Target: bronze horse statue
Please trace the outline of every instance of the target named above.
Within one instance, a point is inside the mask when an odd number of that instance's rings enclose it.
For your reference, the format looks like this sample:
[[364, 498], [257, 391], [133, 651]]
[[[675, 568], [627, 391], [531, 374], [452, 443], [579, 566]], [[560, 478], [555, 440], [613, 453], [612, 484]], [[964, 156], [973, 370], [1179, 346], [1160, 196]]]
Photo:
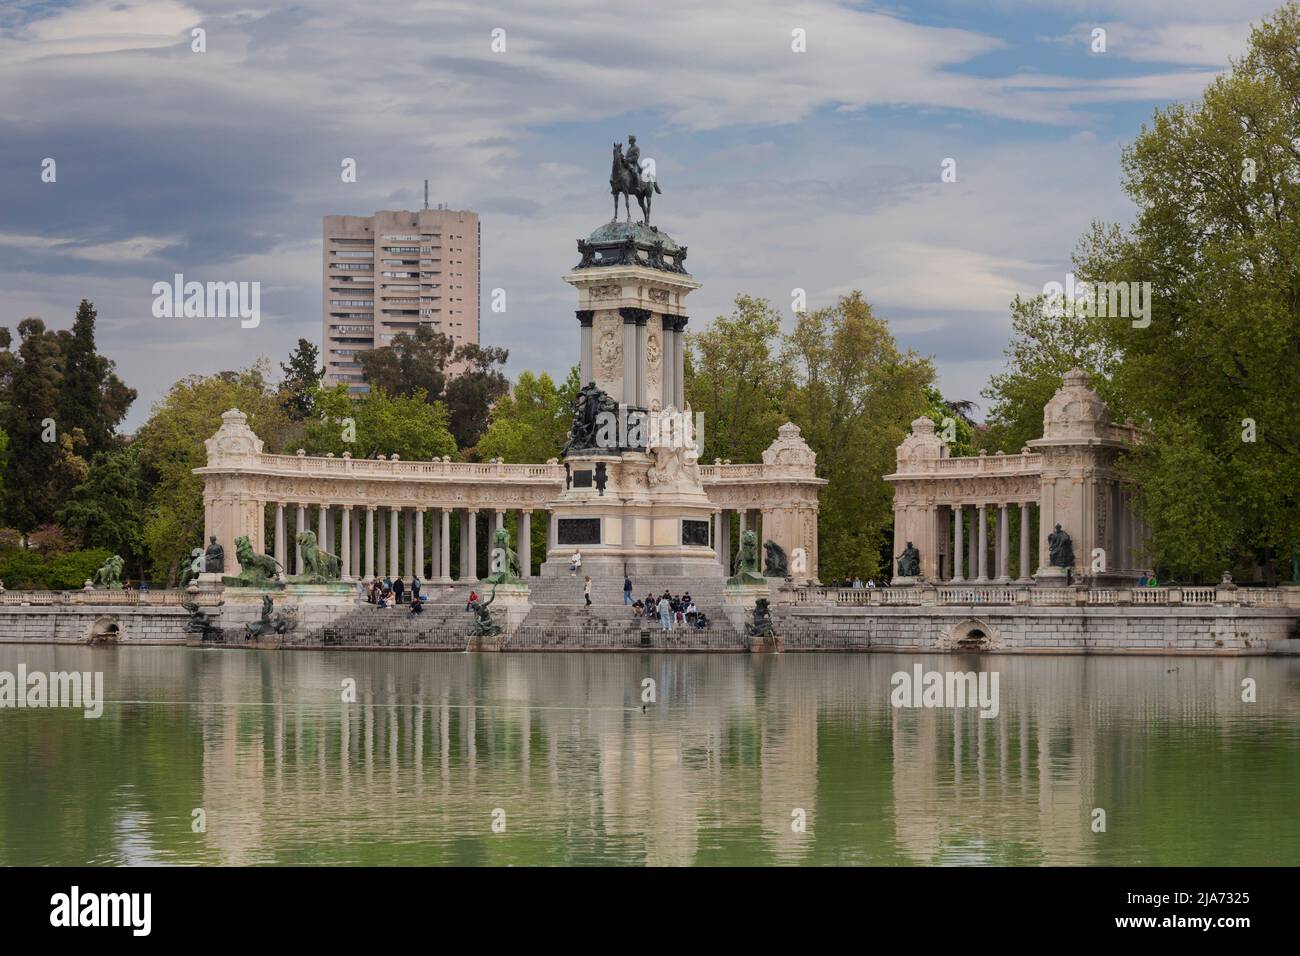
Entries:
[[635, 196], [642, 211], [644, 224], [649, 225], [652, 195], [661, 192], [655, 179], [647, 182], [631, 169], [623, 154], [623, 143], [616, 143], [613, 147], [613, 157], [610, 184], [614, 205], [614, 220], [617, 220], [617, 203], [620, 193], [624, 198], [628, 221], [630, 221], [630, 205], [629, 196]]

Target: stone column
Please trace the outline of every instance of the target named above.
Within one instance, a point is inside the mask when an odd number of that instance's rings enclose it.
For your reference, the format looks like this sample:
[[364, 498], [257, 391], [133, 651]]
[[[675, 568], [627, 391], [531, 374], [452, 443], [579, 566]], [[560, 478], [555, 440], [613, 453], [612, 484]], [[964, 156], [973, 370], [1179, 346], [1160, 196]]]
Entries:
[[550, 552], [556, 548], [558, 543], [558, 519], [555, 512], [551, 511], [548, 516], [548, 543], [547, 547], [548, 551], [547, 557], [549, 558]]
[[353, 566], [348, 570], [353, 576], [359, 578], [362, 574], [362, 558], [363, 552], [361, 544], [361, 522], [357, 513], [357, 509], [353, 507], [350, 521], [351, 529], [351, 549]]
[[1009, 507], [1005, 502], [999, 505], [998, 524], [999, 536], [998, 547], [999, 554], [998, 569], [998, 581], [1002, 583], [1010, 582], [1009, 565], [1009, 549], [1010, 545], [1009, 538]]
[[424, 508], [416, 508], [414, 516], [415, 528], [413, 543], [414, 550], [412, 567], [414, 575], [421, 580], [427, 580], [424, 567]]
[[714, 532], [713, 543], [718, 563], [725, 568], [723, 548], [723, 515], [726, 509], [721, 509], [715, 514], [714, 521]]
[[286, 528], [285, 519], [285, 504], [281, 502], [276, 502], [275, 544], [275, 560], [283, 567], [287, 568]]
[[451, 575], [450, 544], [451, 540], [450, 527], [451, 510], [445, 508], [441, 510], [439, 539], [440, 549], [440, 572], [442, 579], [449, 582], [452, 580]]
[[430, 537], [429, 568], [430, 580], [439, 580], [443, 573], [440, 560], [441, 552], [441, 508], [429, 509]]
[[365, 579], [370, 582], [376, 575], [375, 563], [375, 508], [371, 506], [366, 506], [365, 546], [364, 573]]
[[684, 330], [689, 318], [685, 316], [677, 316], [674, 320], [674, 381], [675, 393], [673, 397], [673, 405], [679, 409], [684, 408]]
[[413, 528], [414, 517], [411, 509], [402, 509], [403, 517], [403, 531], [405, 547], [404, 549], [403, 576], [410, 576], [414, 574], [416, 569], [416, 551]]
[[982, 503], [978, 505], [978, 542], [977, 563], [978, 573], [975, 581], [983, 583], [988, 581], [987, 565], [988, 549], [987, 505]]
[[317, 522], [318, 526], [317, 536], [319, 548], [328, 551], [327, 523], [328, 517], [328, 506], [322, 504], [318, 506]]
[[960, 582], [964, 581], [963, 570], [963, 534], [964, 506], [956, 505], [953, 510], [954, 516], [954, 545], [953, 582]]
[[1019, 556], [1019, 575], [1017, 579], [1020, 582], [1027, 582], [1031, 580], [1031, 575], [1029, 566], [1030, 560], [1030, 539], [1029, 535], [1030, 517], [1029, 503], [1021, 502], [1020, 507], [1020, 533]]
[[634, 314], [637, 310], [633, 309], [620, 309], [623, 320], [623, 351], [622, 400], [624, 404], [637, 405], [637, 361], [639, 350], [637, 327]]
[[531, 509], [524, 509], [519, 512], [517, 526], [518, 531], [517, 550], [521, 576], [526, 578], [531, 575], [531, 519], [532, 513]]
[[494, 509], [493, 526], [493, 533], [504, 528], [505, 510], [503, 509]]
[[675, 371], [676, 367], [675, 352], [677, 345], [677, 338], [672, 328], [672, 317], [667, 315], [661, 315], [661, 364], [662, 406], [666, 408], [670, 405], [675, 405], [674, 398], [676, 392], [675, 383]]
[[[300, 533], [308, 528], [306, 505], [298, 504], [297, 511], [295, 529], [295, 541], [296, 539], [296, 533]], [[301, 555], [296, 545], [291, 551], [290, 557], [294, 573], [298, 574], [302, 573], [301, 562]]]
[[636, 404], [645, 407], [649, 405], [645, 378], [646, 358], [647, 323], [648, 314], [639, 315], [636, 321], [636, 394], [637, 398]]
[[593, 381], [592, 344], [594, 310], [577, 310], [576, 314], [580, 325], [580, 386]]
[[468, 534], [467, 555], [468, 571], [465, 577], [472, 581], [477, 581], [478, 577], [477, 572], [477, 510], [471, 509], [465, 512], [467, 520]]
[[379, 513], [377, 517], [378, 529], [377, 552], [377, 575], [381, 578], [388, 576], [388, 566], [387, 530], [388, 524], [384, 517], [387, 509], [376, 509]]
[[731, 511], [724, 508], [721, 512], [722, 526], [721, 545], [723, 569], [726, 576], [730, 576], [732, 572], [731, 532]]
[[341, 578], [348, 581], [352, 580], [352, 552], [351, 548], [352, 538], [352, 531], [351, 522], [352, 510], [351, 506], [345, 505], [342, 509], [340, 534], [341, 544], [340, 562], [341, 566]]
[[400, 576], [399, 557], [399, 509], [389, 508], [388, 568], [386, 573], [393, 578]]

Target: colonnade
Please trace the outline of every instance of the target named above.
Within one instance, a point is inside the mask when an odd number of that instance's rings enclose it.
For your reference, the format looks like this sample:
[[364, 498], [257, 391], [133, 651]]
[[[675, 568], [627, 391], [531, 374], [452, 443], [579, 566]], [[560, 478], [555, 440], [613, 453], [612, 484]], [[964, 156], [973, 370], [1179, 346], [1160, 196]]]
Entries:
[[762, 554], [761, 545], [763, 540], [762, 513], [761, 509], [749, 509], [737, 510], [722, 508], [714, 515], [713, 546], [725, 574], [729, 576], [734, 570], [733, 566], [738, 554], [733, 555], [731, 540], [733, 523], [737, 528], [736, 541], [740, 541], [746, 530], [756, 531], [760, 546], [760, 571], [762, 566]]
[[959, 504], [947, 508], [947, 525], [950, 529], [946, 543], [951, 542], [950, 559], [942, 571], [941, 578], [953, 582], [994, 583], [1011, 583], [1011, 520], [1013, 508], [1019, 510], [1018, 558], [1016, 583], [1026, 583], [1032, 581], [1031, 548], [1031, 524], [1037, 521], [1037, 502], [1021, 501], [1017, 502], [982, 502], [971, 505]]
[[[516, 511], [516, 532], [512, 540], [523, 575], [531, 570], [531, 537], [533, 509], [498, 509], [382, 506], [378, 505], [322, 505], [278, 501], [266, 503], [274, 510], [273, 555], [289, 575], [303, 573], [296, 538], [298, 531], [314, 530], [320, 550], [339, 557], [343, 580], [414, 576], [427, 582], [477, 581], [481, 570], [479, 564], [478, 518], [481, 512], [488, 514], [488, 550], [495, 531], [505, 527], [507, 510]], [[455, 566], [451, 558], [453, 517], [456, 523], [459, 552]]]

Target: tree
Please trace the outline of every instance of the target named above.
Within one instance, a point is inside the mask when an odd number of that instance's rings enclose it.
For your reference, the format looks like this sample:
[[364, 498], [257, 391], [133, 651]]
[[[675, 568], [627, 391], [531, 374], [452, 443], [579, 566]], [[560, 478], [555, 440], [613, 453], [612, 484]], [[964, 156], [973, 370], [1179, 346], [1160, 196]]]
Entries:
[[123, 557], [129, 573], [136, 577], [144, 577], [144, 526], [147, 503], [147, 490], [140, 463], [141, 446], [133, 444], [116, 450], [98, 453], [92, 461], [87, 479], [72, 490], [68, 501], [58, 513], [58, 521], [76, 536], [82, 549], [106, 549]]
[[950, 456], [958, 457], [976, 454], [978, 450], [975, 443], [975, 425], [970, 416], [976, 404], [967, 400], [947, 400], [936, 386], [930, 385], [925, 390], [928, 406], [925, 413], [935, 424], [937, 434], [947, 442]]
[[[1134, 406], [1151, 429], [1150, 441], [1124, 465], [1139, 492], [1138, 509], [1155, 531], [1154, 552], [1172, 572], [1214, 575], [1229, 561], [1270, 563], [1300, 538], [1300, 485], [1295, 476], [1300, 453], [1300, 391], [1295, 387], [1300, 338], [1300, 149], [1300, 7], [1290, 2], [1253, 30], [1247, 55], [1211, 83], [1198, 103], [1160, 109], [1124, 154], [1125, 187], [1140, 209], [1130, 230], [1096, 226], [1080, 248], [1078, 270], [1092, 281], [1150, 282], [1150, 317], [1099, 316], [1095, 320], [1107, 345], [1124, 356], [1114, 371], [1114, 390]], [[1207, 544], [1180, 530], [1180, 525], [1217, 538]], [[1178, 494], [1193, 492], [1200, 497], [1194, 506], [1178, 502]]]
[[288, 363], [281, 363], [280, 367], [284, 376], [279, 387], [279, 393], [291, 418], [301, 422], [313, 415], [315, 394], [324, 375], [324, 367], [319, 365], [320, 354], [318, 348], [306, 338], [300, 338], [296, 348], [290, 355]]
[[20, 344], [16, 362], [12, 363], [10, 387], [5, 407], [4, 429], [11, 439], [4, 483], [9, 491], [6, 504], [8, 522], [23, 531], [29, 531], [50, 518], [57, 503], [50, 476], [58, 472], [62, 449], [58, 441], [59, 389], [62, 357], [56, 335], [48, 332], [40, 318], [28, 318], [19, 323]]
[[1050, 308], [1042, 295], [1025, 300], [1018, 297], [1011, 303], [1012, 338], [1005, 351], [1007, 358], [1005, 370], [992, 376], [982, 394], [989, 402], [987, 430], [978, 443], [987, 450], [1018, 454], [1028, 441], [1043, 437], [1043, 408], [1061, 386], [1064, 373], [1077, 366], [1092, 373], [1092, 386], [1111, 404], [1112, 417], [1121, 415], [1126, 404], [1110, 383], [1120, 359], [1118, 352], [1103, 341], [1102, 332], [1092, 317]]
[[823, 577], [843, 577], [864, 571], [879, 572], [886, 564], [880, 549], [892, 518], [892, 488], [881, 477], [894, 471], [896, 449], [913, 420], [929, 408], [926, 389], [935, 376], [931, 361], [912, 352], [900, 353], [885, 321], [877, 318], [859, 291], [841, 298], [834, 307], [802, 315], [785, 343], [783, 362], [790, 375], [783, 405], [817, 455], [817, 474], [830, 482], [822, 491], [819, 524], [819, 565]]
[[786, 376], [779, 353], [781, 316], [766, 300], [738, 294], [731, 315], [718, 317], [704, 332], [688, 334], [683, 393], [694, 414], [703, 414], [704, 462], [718, 458], [740, 462], [756, 462], [787, 417], [780, 404]]
[[418, 390], [411, 396], [390, 396], [381, 390], [374, 389], [368, 394], [351, 398], [344, 384], [318, 391], [315, 400], [319, 415], [307, 423], [303, 440], [306, 451], [313, 455], [349, 453], [357, 459], [396, 455], [405, 460], [428, 460], [456, 453], [456, 443], [448, 428], [449, 414], [443, 403], [429, 404], [423, 392]]
[[60, 429], [68, 433], [80, 428], [86, 440], [85, 458], [116, 445], [115, 431], [138, 393], [133, 389], [127, 388], [114, 372], [114, 362], [97, 353], [95, 335], [96, 311], [89, 300], [82, 299], [70, 333], [62, 332], [58, 334], [62, 355], [58, 421]]
[[422, 323], [411, 333], [402, 332], [395, 335], [391, 344], [361, 353], [357, 358], [366, 379], [372, 388], [381, 390], [392, 396], [409, 396], [422, 389], [430, 403], [443, 399], [447, 378], [447, 366], [455, 351], [453, 339]]
[[260, 359], [252, 368], [236, 372], [224, 372], [209, 376], [190, 376], [174, 384], [165, 397], [154, 406], [151, 416], [137, 432], [136, 441], [143, 478], [150, 487], [144, 527], [144, 545], [153, 579], [175, 584], [181, 561], [202, 542], [204, 523], [202, 476], [193, 474], [193, 469], [206, 465], [205, 441], [220, 428], [222, 413], [233, 407], [247, 413], [250, 427], [264, 440], [268, 453], [283, 449], [286, 437], [294, 431], [277, 393], [267, 383], [268, 364]]
[[450, 413], [450, 427], [459, 447], [464, 451], [474, 448], [487, 427], [492, 408], [496, 402], [509, 392], [509, 381], [502, 370], [508, 358], [508, 350], [498, 347], [486, 347], [473, 343], [465, 343], [456, 349], [454, 360], [463, 370], [447, 383], [445, 400]]
[[580, 387], [578, 366], [573, 366], [563, 384], [556, 385], [547, 373], [536, 375], [528, 371], [521, 373], [512, 392], [498, 401], [492, 411], [487, 429], [477, 446], [479, 454], [486, 459], [500, 457], [507, 462], [518, 463], [541, 462], [559, 456], [572, 422], [574, 401]]

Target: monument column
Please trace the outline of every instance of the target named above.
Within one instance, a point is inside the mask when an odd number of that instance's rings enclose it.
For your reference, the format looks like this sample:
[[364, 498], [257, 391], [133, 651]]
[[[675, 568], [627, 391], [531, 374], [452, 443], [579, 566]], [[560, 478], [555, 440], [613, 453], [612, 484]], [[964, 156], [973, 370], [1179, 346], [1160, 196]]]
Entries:
[[493, 533], [504, 528], [505, 513], [505, 509], [494, 509], [493, 522]]
[[411, 509], [402, 508], [403, 541], [404, 545], [402, 571], [404, 577], [413, 575], [415, 571], [415, 561], [416, 551], [413, 530], [414, 517]]
[[637, 316], [636, 323], [636, 404], [643, 407], [648, 407], [647, 383], [645, 379], [648, 312]]
[[389, 508], [388, 562], [387, 575], [393, 577], [400, 576], [399, 557], [399, 509]]
[[424, 509], [416, 507], [414, 516], [415, 530], [412, 544], [414, 553], [413, 572], [415, 576], [422, 580], [427, 580], [425, 575], [424, 562], [425, 551], [424, 546]]
[[978, 508], [978, 515], [977, 574], [976, 581], [983, 583], [988, 581], [987, 566], [988, 549], [987, 522], [987, 507], [986, 503], [979, 503]]
[[674, 333], [674, 385], [675, 389], [674, 406], [680, 409], [684, 407], [684, 331], [688, 320], [687, 316], [676, 316], [673, 323]]
[[445, 508], [441, 510], [440, 523], [440, 570], [442, 579], [448, 582], [452, 581], [451, 570], [451, 535], [450, 531], [451, 509]]
[[638, 405], [637, 384], [639, 374], [638, 365], [639, 348], [635, 313], [640, 310], [629, 308], [620, 308], [620, 313], [623, 320], [623, 340], [622, 403], [630, 405]]
[[[295, 529], [295, 533], [300, 533], [308, 528], [306, 505], [298, 504], [297, 511]], [[302, 574], [301, 561], [301, 556], [296, 546], [292, 551], [291, 555], [294, 573]]]
[[722, 547], [723, 533], [723, 516], [726, 509], [720, 509], [714, 517], [714, 536], [713, 545], [719, 564], [723, 566], [725, 571], [725, 560]]
[[520, 566], [520, 575], [525, 578], [531, 576], [531, 523], [532, 509], [523, 509], [519, 512], [517, 527], [517, 553]]
[[341, 579], [347, 581], [352, 579], [351, 523], [352, 509], [350, 505], [343, 505], [342, 510], [340, 534], [341, 544], [340, 565]]
[[661, 316], [662, 368], [662, 406], [676, 405], [674, 398], [676, 393], [675, 378], [676, 363], [675, 354], [678, 344], [677, 337], [673, 330], [673, 317], [665, 314]]
[[1020, 532], [1018, 582], [1027, 582], [1031, 580], [1029, 564], [1030, 560], [1029, 553], [1029, 543], [1030, 507], [1027, 502], [1021, 502], [1020, 507]]
[[349, 571], [353, 576], [359, 578], [362, 573], [361, 523], [356, 513], [357, 509], [353, 505], [352, 510], [352, 517], [350, 521], [351, 529], [351, 548], [353, 564]]
[[285, 504], [281, 502], [276, 502], [275, 544], [275, 560], [283, 567], [287, 567], [286, 562], [287, 558], [285, 514]]
[[366, 506], [365, 554], [364, 575], [368, 581], [375, 577], [375, 508], [371, 506]]
[[327, 524], [328, 516], [328, 507], [322, 503], [318, 508], [317, 520], [318, 528], [317, 538], [319, 547], [323, 550], [328, 550]]
[[999, 548], [998, 581], [1003, 583], [1010, 582], [1009, 567], [1009, 506], [1005, 502], [999, 505], [998, 523], [999, 527]]
[[386, 509], [376, 509], [378, 513], [377, 518], [377, 555], [376, 559], [378, 576], [382, 578], [387, 576], [388, 572], [387, 567], [387, 529], [388, 525], [385, 519]]
[[472, 581], [477, 581], [477, 520], [478, 510], [470, 509], [465, 512], [467, 520], [468, 535], [467, 544], [467, 558], [468, 572], [463, 576]]
[[580, 325], [580, 386], [584, 385], [593, 381], [592, 367], [593, 331], [594, 310], [582, 309], [575, 312]]
[[963, 572], [963, 534], [964, 506], [959, 504], [953, 508], [954, 518], [954, 545], [953, 582], [960, 582], [964, 581]]

